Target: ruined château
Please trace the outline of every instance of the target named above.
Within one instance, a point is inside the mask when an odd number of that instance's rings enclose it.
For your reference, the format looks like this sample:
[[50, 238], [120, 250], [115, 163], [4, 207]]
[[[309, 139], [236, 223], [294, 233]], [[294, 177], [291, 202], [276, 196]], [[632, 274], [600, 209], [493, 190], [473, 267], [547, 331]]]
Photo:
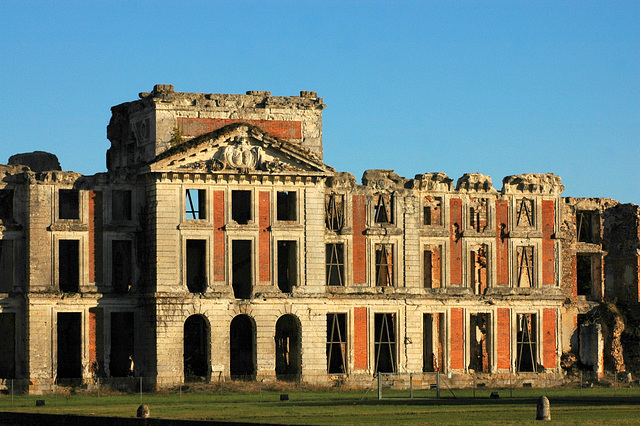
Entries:
[[299, 96], [281, 97], [257, 90], [238, 95], [175, 92], [172, 85], [156, 85], [152, 92], [139, 94], [140, 99], [113, 107], [108, 130], [107, 172], [88, 176], [62, 170], [55, 155], [44, 153], [18, 154], [0, 167], [0, 337], [0, 379], [28, 379], [31, 392], [48, 391], [56, 379], [137, 376], [159, 387], [173, 386], [193, 377], [199, 380], [294, 380], [322, 384], [338, 380], [357, 384], [370, 382], [378, 372], [442, 372], [461, 385], [470, 380], [499, 381], [514, 375], [523, 380], [563, 380], [562, 355], [571, 354], [594, 371], [625, 370], [623, 355], [610, 348], [620, 344], [620, 333], [598, 313], [605, 300], [640, 303], [640, 208], [609, 199], [565, 198], [560, 178], [552, 174], [524, 174], [505, 177], [497, 189], [489, 176], [469, 172], [455, 181], [443, 173], [424, 173], [407, 180], [390, 170], [367, 170], [359, 185], [353, 176], [323, 163], [322, 126], [323, 100], [314, 92], [301, 92]]

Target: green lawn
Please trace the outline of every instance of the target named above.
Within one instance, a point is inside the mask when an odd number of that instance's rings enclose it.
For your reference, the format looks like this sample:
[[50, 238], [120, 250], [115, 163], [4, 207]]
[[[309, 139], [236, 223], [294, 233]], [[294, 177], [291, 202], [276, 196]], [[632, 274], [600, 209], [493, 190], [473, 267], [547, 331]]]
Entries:
[[[322, 424], [449, 423], [468, 423], [505, 424], [535, 421], [537, 397], [544, 394], [550, 399], [552, 420], [565, 423], [584, 424], [625, 424], [640, 423], [640, 388], [625, 388], [611, 389], [596, 388], [592, 389], [516, 389], [510, 397], [509, 391], [500, 390], [500, 399], [489, 399], [490, 389], [477, 390], [475, 399], [471, 390], [455, 391], [456, 398], [443, 390], [441, 399], [430, 398], [426, 399], [391, 398], [378, 401], [376, 391], [340, 391], [336, 390], [314, 391], [287, 391], [290, 401], [279, 401], [282, 391], [256, 392], [159, 393], [143, 394], [142, 401], [150, 407], [152, 417], [179, 418], [273, 423]], [[140, 394], [100, 395], [16, 396], [4, 395], [0, 397], [0, 411], [10, 411], [133, 417], [141, 399]], [[35, 407], [36, 399], [45, 399], [45, 407]]]

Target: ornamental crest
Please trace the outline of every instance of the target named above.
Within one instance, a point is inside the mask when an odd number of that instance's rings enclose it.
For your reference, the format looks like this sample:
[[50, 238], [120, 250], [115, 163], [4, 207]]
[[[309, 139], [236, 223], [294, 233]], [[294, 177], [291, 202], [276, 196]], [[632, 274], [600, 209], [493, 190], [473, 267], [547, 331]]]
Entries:
[[226, 146], [222, 151], [220, 159], [226, 168], [244, 170], [255, 170], [259, 167], [262, 157], [262, 147], [251, 146], [246, 138], [237, 137], [233, 139], [234, 144]]

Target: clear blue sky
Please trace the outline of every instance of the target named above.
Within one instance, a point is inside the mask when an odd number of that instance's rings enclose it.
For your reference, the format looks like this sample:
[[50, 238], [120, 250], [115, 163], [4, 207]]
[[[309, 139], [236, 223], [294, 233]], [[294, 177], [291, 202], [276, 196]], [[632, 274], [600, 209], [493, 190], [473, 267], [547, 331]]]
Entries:
[[0, 162], [5, 163], [13, 153], [43, 150], [57, 154], [64, 169], [90, 174], [105, 170], [106, 132], [111, 106], [136, 99], [139, 92], [151, 90], [156, 83], [174, 84], [177, 91], [227, 93], [266, 90], [281, 96], [298, 95], [300, 90], [316, 90], [328, 105], [323, 114], [325, 162], [338, 170], [352, 172], [358, 180], [367, 168], [387, 168], [411, 179], [416, 173], [443, 171], [456, 181], [465, 171], [489, 174], [498, 190], [505, 175], [552, 172], [562, 177], [566, 196], [612, 197], [623, 202], [640, 202], [640, 1], [538, 1], [534, 2], [408, 1], [19, 1], [0, 1], [0, 80], [2, 84]]

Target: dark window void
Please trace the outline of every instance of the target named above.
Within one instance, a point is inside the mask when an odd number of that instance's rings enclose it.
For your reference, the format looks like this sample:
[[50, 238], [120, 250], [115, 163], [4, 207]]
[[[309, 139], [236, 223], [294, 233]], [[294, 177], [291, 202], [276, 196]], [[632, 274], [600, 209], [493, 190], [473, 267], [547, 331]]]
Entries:
[[537, 371], [537, 335], [536, 314], [517, 314], [517, 329], [516, 356], [516, 372], [533, 372]]
[[114, 190], [112, 193], [112, 220], [118, 221], [131, 220], [132, 218], [132, 192], [129, 190]]
[[0, 293], [5, 293], [12, 292], [14, 288], [15, 260], [14, 249], [14, 240], [0, 240]]
[[426, 246], [423, 252], [423, 284], [425, 288], [441, 288], [441, 260], [440, 256], [441, 250], [440, 246], [434, 245], [432, 246]]
[[577, 236], [578, 242], [591, 243], [597, 243], [599, 240], [600, 225], [598, 212], [594, 211], [577, 211], [576, 216]]
[[590, 254], [576, 254], [577, 260], [577, 295], [591, 296], [595, 285], [599, 269], [596, 261], [599, 257], [598, 255]]
[[3, 342], [0, 346], [0, 379], [11, 379], [15, 378], [15, 342], [16, 338], [15, 333], [15, 313], [0, 313], [0, 336], [2, 336]]
[[326, 228], [331, 231], [337, 232], [343, 229], [344, 223], [344, 195], [336, 194], [325, 195], [325, 218]]
[[443, 313], [437, 313], [433, 314], [423, 314], [423, 331], [424, 335], [423, 356], [423, 372], [429, 372], [444, 371], [444, 363], [445, 331], [445, 322]]
[[375, 314], [375, 328], [374, 335], [375, 341], [374, 345], [375, 355], [375, 373], [394, 373], [397, 371], [396, 354], [396, 347], [395, 314]]
[[375, 256], [376, 264], [375, 262], [376, 274], [376, 286], [393, 286], [393, 245], [389, 244], [375, 244]]
[[185, 321], [184, 328], [184, 375], [186, 380], [195, 380], [204, 379], [209, 376], [210, 360], [210, 336], [209, 327], [203, 316], [199, 315], [192, 315]]
[[186, 192], [185, 215], [186, 219], [206, 219], [206, 191], [201, 189], [187, 189]]
[[188, 290], [192, 293], [201, 293], [205, 292], [206, 288], [207, 275], [206, 272], [206, 240], [186, 240], [186, 277]]
[[423, 205], [423, 225], [428, 226], [441, 226], [442, 224], [441, 215], [442, 217], [442, 212], [441, 207], [442, 201], [440, 197], [425, 197]]
[[533, 208], [534, 204], [532, 199], [524, 198], [516, 201], [516, 226], [530, 227], [534, 226], [534, 212]]
[[255, 380], [256, 366], [255, 334], [253, 322], [249, 316], [243, 314], [235, 317], [230, 324], [230, 374], [232, 378], [244, 380]]
[[289, 381], [299, 380], [301, 371], [301, 336], [299, 323], [297, 318], [292, 315], [288, 314], [279, 318], [276, 324], [276, 332], [275, 336], [276, 344], [276, 377], [280, 380], [291, 380]]
[[296, 191], [278, 191], [277, 194], [277, 221], [297, 221], [297, 212]]
[[110, 363], [109, 368], [111, 377], [118, 377], [135, 376], [134, 332], [135, 328], [134, 319], [134, 312], [113, 312], [111, 315], [111, 342]]
[[433, 252], [430, 250], [424, 250], [423, 255], [424, 268], [423, 271], [423, 280], [425, 288], [433, 288]]
[[232, 285], [235, 299], [250, 299], [252, 292], [252, 244], [251, 240], [234, 240], [232, 243]]
[[487, 313], [470, 314], [470, 325], [469, 336], [470, 340], [469, 344], [470, 350], [470, 361], [469, 368], [476, 372], [489, 373], [491, 363], [490, 359], [489, 330], [489, 314]]
[[374, 222], [384, 224], [393, 222], [393, 199], [392, 195], [388, 194], [381, 194], [374, 196]]
[[277, 245], [278, 253], [278, 263], [277, 267], [278, 277], [278, 286], [281, 291], [285, 293], [291, 293], [292, 289], [297, 283], [297, 260], [296, 241], [278, 241]]
[[517, 287], [534, 287], [534, 246], [521, 246], [517, 248]]
[[132, 248], [132, 242], [129, 240], [112, 240], [112, 286], [115, 293], [123, 294], [128, 292], [132, 284], [132, 267], [133, 263]]
[[344, 244], [340, 243], [335, 243], [333, 244], [326, 244], [326, 271], [327, 285], [332, 286], [345, 286], [344, 273]]
[[59, 191], [59, 219], [79, 219], [79, 191], [75, 190], [61, 189]]
[[238, 224], [248, 224], [251, 219], [251, 196], [252, 192], [249, 190], [233, 190], [232, 193], [232, 213], [231, 211], [232, 219]]
[[57, 313], [57, 376], [59, 379], [72, 378], [80, 378], [82, 369], [81, 362], [81, 355], [82, 343], [81, 336], [81, 313]]
[[79, 240], [59, 240], [59, 250], [58, 254], [59, 258], [58, 270], [59, 288], [61, 292], [79, 292], [79, 275], [80, 271], [79, 266]]
[[327, 358], [327, 372], [330, 374], [345, 374], [347, 365], [346, 361], [347, 351], [346, 344], [347, 340], [346, 329], [346, 314], [332, 313], [327, 314], [327, 342], [326, 346]]
[[487, 245], [482, 245], [470, 252], [470, 256], [471, 285], [475, 294], [479, 294], [480, 295], [485, 293], [487, 288]]
[[14, 191], [9, 189], [0, 190], [0, 221], [7, 222], [12, 222], [14, 218], [13, 207]]
[[474, 230], [479, 233], [484, 232], [488, 225], [488, 216], [487, 212], [488, 208], [488, 199], [476, 199], [471, 201], [469, 212], [469, 226]]

